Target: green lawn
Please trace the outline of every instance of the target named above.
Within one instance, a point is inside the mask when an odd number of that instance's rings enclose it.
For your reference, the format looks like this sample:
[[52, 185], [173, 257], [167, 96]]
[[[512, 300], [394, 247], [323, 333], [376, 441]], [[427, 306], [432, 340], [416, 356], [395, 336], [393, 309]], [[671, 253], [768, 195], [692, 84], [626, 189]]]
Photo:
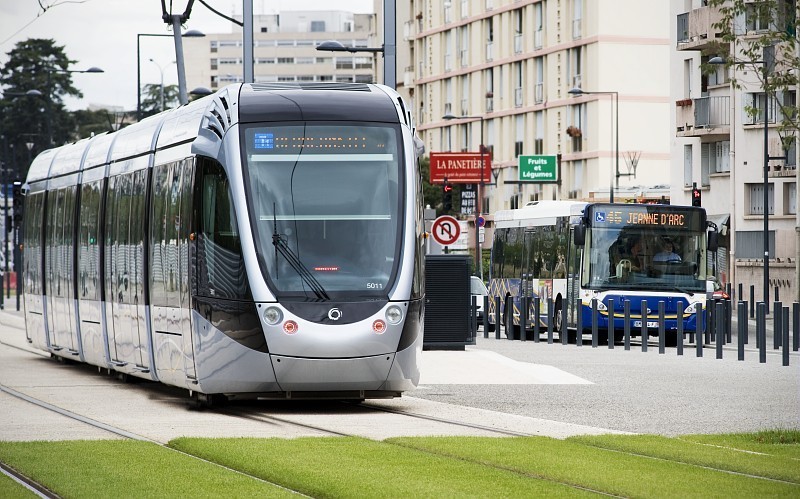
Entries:
[[[612, 435], [575, 437], [564, 440], [541, 437], [492, 438], [484, 437], [406, 437], [378, 441], [348, 437], [281, 439], [234, 438], [230, 439], [177, 438], [166, 447], [130, 440], [46, 442], [0, 442], [0, 461], [41, 483], [62, 497], [261, 497], [289, 496], [293, 490], [314, 497], [533, 497], [582, 496], [600, 493], [634, 497], [800, 497], [800, 430], [785, 430], [752, 434], [720, 435], [694, 435], [670, 438], [647, 435]], [[33, 497], [24, 488], [0, 474], [0, 497]]]

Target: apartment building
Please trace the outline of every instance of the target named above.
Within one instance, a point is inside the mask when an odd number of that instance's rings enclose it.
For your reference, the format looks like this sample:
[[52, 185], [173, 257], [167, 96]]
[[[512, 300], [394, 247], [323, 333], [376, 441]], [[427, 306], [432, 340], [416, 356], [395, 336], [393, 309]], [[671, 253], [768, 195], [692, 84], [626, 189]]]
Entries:
[[[796, 92], [770, 94], [765, 98], [762, 60], [738, 66], [708, 65], [713, 56], [746, 62], [739, 43], [732, 45], [723, 42], [719, 28], [713, 25], [723, 19], [718, 9], [709, 7], [705, 0], [682, 0], [671, 3], [673, 47], [671, 66], [671, 88], [673, 107], [672, 180], [671, 198], [677, 203], [689, 203], [692, 185], [698, 186], [702, 193], [702, 203], [711, 219], [727, 231], [722, 240], [725, 249], [718, 254], [718, 274], [723, 282], [731, 282], [736, 289], [741, 282], [748, 299], [750, 286], [754, 286], [756, 300], [764, 300], [764, 243], [768, 244], [769, 301], [775, 299], [775, 288], [784, 300], [797, 300], [797, 149], [795, 143], [785, 151], [778, 124], [782, 119], [778, 98], [791, 107], [796, 107]], [[770, 29], [771, 21], [753, 5], [733, 22], [738, 39], [744, 41], [756, 39]], [[770, 159], [765, 163], [765, 138]], [[769, 231], [764, 232], [765, 209]], [[767, 206], [764, 199], [765, 180], [767, 185]], [[766, 106], [767, 112], [766, 127], [764, 111]], [[788, 70], [777, 66], [776, 71]]]
[[[565, 199], [608, 200], [613, 185], [616, 201], [669, 198], [670, 147], [669, 40], [669, 5], [661, 0], [411, 0], [404, 13], [403, 37], [408, 43], [410, 65], [403, 69], [404, 83], [413, 82], [412, 97], [419, 130], [428, 151], [479, 151], [481, 134], [492, 159], [494, 182], [483, 190], [483, 213], [491, 213], [538, 199]], [[561, 155], [561, 181], [558, 185], [519, 183], [518, 158], [522, 155]], [[444, 120], [445, 114], [475, 118]], [[581, 96], [570, 93], [574, 87], [585, 91]]]
[[[377, 57], [369, 53], [321, 52], [316, 50], [317, 45], [327, 40], [337, 40], [347, 46], [360, 47], [373, 47], [376, 30], [374, 14], [358, 14], [342, 11], [285, 11], [278, 14], [255, 15], [253, 21], [254, 43], [254, 78], [256, 82], [374, 82]], [[202, 38], [183, 38], [186, 65], [187, 88], [206, 87], [215, 90], [228, 84], [243, 81], [243, 40], [241, 28], [235, 26], [231, 33], [208, 33]]]

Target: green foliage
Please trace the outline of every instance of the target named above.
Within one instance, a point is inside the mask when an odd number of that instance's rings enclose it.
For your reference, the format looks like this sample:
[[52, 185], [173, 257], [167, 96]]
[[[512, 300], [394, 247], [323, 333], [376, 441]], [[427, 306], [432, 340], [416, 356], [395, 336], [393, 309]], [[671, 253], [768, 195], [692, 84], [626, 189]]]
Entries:
[[[797, 46], [796, 28], [800, 12], [798, 2], [783, 0], [760, 0], [756, 2], [748, 0], [708, 0], [709, 8], [720, 10], [721, 19], [712, 26], [721, 32], [721, 43], [717, 44], [713, 54], [705, 50], [703, 55], [720, 56], [726, 59], [726, 66], [737, 71], [749, 70], [749, 74], [755, 74], [768, 95], [775, 96], [796, 92], [800, 65]], [[778, 112], [778, 132], [786, 149], [791, 146], [800, 127], [796, 105], [789, 100], [776, 99]], [[753, 106], [746, 106], [744, 111], [752, 118], [759, 117], [761, 112]], [[741, 88], [741, 82], [734, 74], [730, 81], [735, 88]], [[774, 50], [774, 64], [762, 64], [773, 60], [764, 50]], [[703, 68], [705, 72], [713, 71], [709, 64]]]
[[170, 109], [179, 105], [179, 90], [177, 85], [165, 85], [163, 90], [164, 92], [164, 106], [162, 110], [161, 105], [161, 84], [145, 84], [142, 90], [141, 99], [141, 104], [142, 118], [156, 114], [164, 110]]

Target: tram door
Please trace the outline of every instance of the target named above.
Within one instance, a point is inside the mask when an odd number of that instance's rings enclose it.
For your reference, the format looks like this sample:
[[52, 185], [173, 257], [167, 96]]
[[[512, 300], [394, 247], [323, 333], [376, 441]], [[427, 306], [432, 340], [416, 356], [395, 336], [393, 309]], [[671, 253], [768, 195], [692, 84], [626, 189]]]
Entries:
[[108, 207], [106, 213], [106, 300], [110, 305], [110, 318], [108, 326], [109, 350], [112, 363], [120, 367], [127, 366], [126, 371], [134, 370], [147, 371], [149, 367], [149, 350], [145, 317], [145, 303], [144, 288], [145, 270], [144, 246], [147, 169], [130, 172], [109, 178], [108, 195]]
[[57, 350], [65, 349], [77, 356], [78, 350], [73, 285], [73, 267], [74, 229], [76, 186], [71, 186], [54, 191], [50, 197], [47, 209], [45, 249], [47, 317], [51, 347]]

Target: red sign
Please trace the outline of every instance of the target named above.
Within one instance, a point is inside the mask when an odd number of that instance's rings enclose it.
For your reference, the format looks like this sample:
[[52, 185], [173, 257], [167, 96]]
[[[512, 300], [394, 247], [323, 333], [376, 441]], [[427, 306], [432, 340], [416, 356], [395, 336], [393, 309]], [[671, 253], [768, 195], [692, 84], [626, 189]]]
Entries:
[[481, 179], [481, 154], [477, 152], [458, 153], [442, 152], [431, 152], [430, 157], [430, 183], [435, 184], [443, 184], [445, 177], [449, 183], [474, 184], [484, 182], [491, 183], [491, 158], [488, 152], [483, 153], [483, 166]]
[[446, 215], [442, 215], [435, 220], [432, 226], [431, 232], [435, 241], [444, 246], [448, 246], [456, 242], [460, 235], [460, 225], [457, 219], [451, 216]]

